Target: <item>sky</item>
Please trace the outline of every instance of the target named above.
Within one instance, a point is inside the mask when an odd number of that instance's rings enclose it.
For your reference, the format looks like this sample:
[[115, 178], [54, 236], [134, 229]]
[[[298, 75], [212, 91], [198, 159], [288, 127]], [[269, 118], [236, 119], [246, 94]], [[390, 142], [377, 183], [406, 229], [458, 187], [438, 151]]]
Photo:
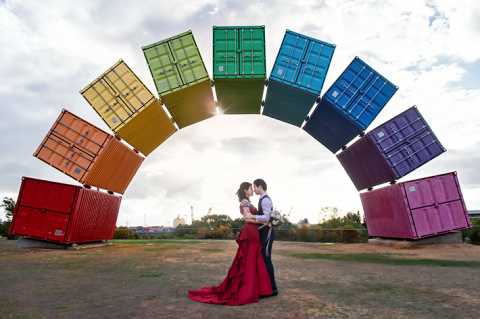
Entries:
[[[267, 73], [271, 70], [286, 28], [334, 44], [336, 48], [323, 90], [324, 93], [354, 57], [359, 56], [400, 88], [371, 125], [371, 129], [413, 105], [417, 106], [448, 151], [400, 180], [407, 180], [457, 170], [468, 210], [480, 208], [480, 1], [468, 1], [191, 1], [185, 0], [177, 7], [166, 1], [119, 2], [113, 1], [83, 1], [79, 4], [63, 1], [0, 1], [0, 105], [2, 117], [0, 124], [0, 196], [16, 197], [22, 175], [75, 184], [73, 180], [33, 157], [33, 153], [63, 107], [104, 129], [109, 129], [78, 92], [121, 57], [154, 93], [155, 88], [141, 50], [143, 46], [191, 29], [210, 75], [212, 68], [212, 25], [266, 25]], [[290, 216], [293, 223], [304, 217], [315, 223], [325, 217], [320, 208], [336, 206], [341, 213], [362, 209], [358, 193], [336, 158], [329, 151], [300, 128], [261, 115], [219, 115], [179, 131], [148, 156], [124, 195], [117, 225], [171, 225], [176, 215], [189, 215], [192, 205], [195, 219], [205, 215], [209, 209], [235, 218], [240, 217], [235, 192], [241, 182], [261, 177], [266, 180], [275, 207]]]

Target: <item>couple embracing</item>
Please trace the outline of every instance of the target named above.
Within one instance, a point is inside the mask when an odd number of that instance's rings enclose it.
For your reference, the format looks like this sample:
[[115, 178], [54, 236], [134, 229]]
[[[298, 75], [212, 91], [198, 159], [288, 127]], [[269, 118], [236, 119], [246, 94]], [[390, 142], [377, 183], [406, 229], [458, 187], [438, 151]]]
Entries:
[[[191, 300], [207, 303], [229, 305], [240, 305], [257, 302], [260, 298], [274, 296], [278, 294], [274, 276], [274, 269], [271, 258], [272, 245], [275, 235], [269, 218], [273, 208], [271, 198], [266, 194], [267, 186], [263, 179], [257, 179], [252, 183], [242, 182], [237, 192], [240, 203], [240, 212], [243, 216], [245, 223], [237, 237], [236, 241], [238, 245], [237, 252], [225, 278], [220, 285], [207, 287], [189, 291], [188, 296]], [[249, 201], [254, 192], [260, 196], [258, 209]]]

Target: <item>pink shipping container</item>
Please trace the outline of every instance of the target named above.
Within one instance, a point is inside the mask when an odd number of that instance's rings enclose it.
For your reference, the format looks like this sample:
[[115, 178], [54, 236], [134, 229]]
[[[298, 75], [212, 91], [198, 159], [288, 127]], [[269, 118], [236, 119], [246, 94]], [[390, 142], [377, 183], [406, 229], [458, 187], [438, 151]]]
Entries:
[[400, 183], [370, 191], [364, 192], [360, 194], [368, 230], [369, 236], [374, 237], [418, 239], [437, 235], [467, 228], [471, 226], [461, 191], [456, 171], [444, 174]]
[[54, 182], [27, 177], [23, 177], [10, 229], [10, 235], [23, 236], [62, 244], [81, 243], [113, 239], [117, 217], [122, 197], [91, 189], [88, 189], [73, 185]]

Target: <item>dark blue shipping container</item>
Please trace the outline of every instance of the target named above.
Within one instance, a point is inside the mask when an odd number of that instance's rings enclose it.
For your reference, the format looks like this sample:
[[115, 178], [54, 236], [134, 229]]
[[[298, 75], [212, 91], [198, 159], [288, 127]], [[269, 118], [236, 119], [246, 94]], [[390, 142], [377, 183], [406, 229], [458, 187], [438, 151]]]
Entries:
[[334, 53], [335, 45], [318, 40], [310, 37], [287, 30], [283, 40], [271, 73], [265, 101], [263, 114], [300, 127], [315, 101], [320, 94], [322, 88]]
[[339, 160], [358, 190], [369, 188], [382, 183], [394, 181], [404, 176], [446, 151], [416, 107], [414, 106], [374, 129], [361, 138], [336, 156]]
[[[382, 76], [358, 57], [355, 58], [323, 96], [320, 102], [305, 125], [304, 129], [311, 135], [323, 144], [331, 151], [335, 153], [348, 143], [358, 134], [365, 130], [377, 116], [394, 94], [398, 88]], [[331, 115], [337, 112], [341, 116]], [[336, 133], [332, 137], [332, 132]]]

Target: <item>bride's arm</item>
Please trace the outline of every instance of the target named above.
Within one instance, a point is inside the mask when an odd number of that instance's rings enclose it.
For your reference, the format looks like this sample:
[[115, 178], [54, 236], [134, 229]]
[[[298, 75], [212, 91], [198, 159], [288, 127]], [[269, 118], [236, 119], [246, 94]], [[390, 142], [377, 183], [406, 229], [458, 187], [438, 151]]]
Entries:
[[255, 216], [250, 213], [250, 208], [247, 206], [243, 206], [241, 212], [243, 216], [243, 217], [246, 222], [253, 223], [262, 224], [262, 222], [260, 222], [256, 221]]

